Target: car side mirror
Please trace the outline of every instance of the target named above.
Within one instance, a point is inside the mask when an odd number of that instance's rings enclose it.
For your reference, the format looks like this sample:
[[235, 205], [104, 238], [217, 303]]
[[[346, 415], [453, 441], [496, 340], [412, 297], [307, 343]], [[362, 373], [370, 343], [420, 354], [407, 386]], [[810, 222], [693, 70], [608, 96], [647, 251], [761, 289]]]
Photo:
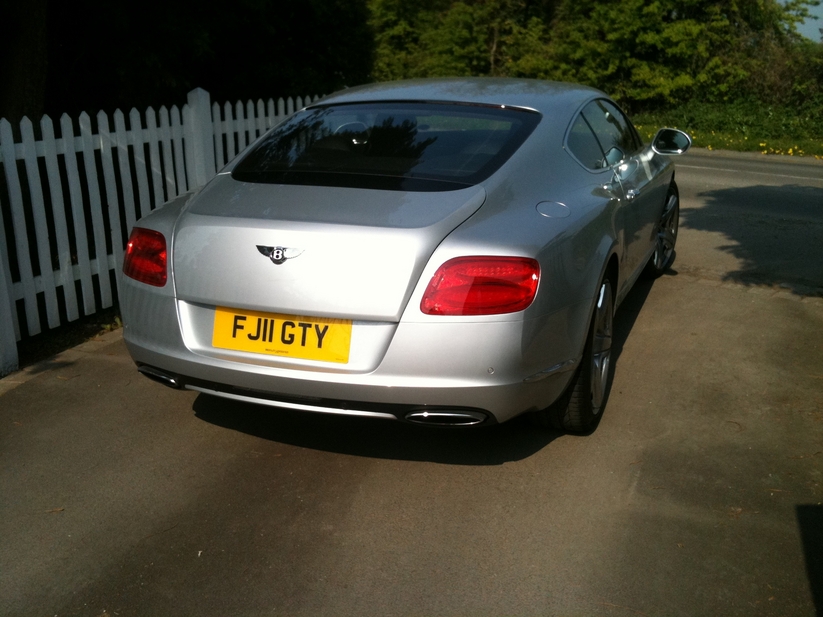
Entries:
[[666, 128], [662, 128], [657, 133], [652, 143], [652, 148], [656, 153], [666, 155], [677, 155], [685, 153], [692, 146], [692, 139], [688, 134], [678, 129]]
[[605, 166], [613, 167], [625, 159], [625, 155], [621, 149], [617, 147], [612, 147], [606, 152], [605, 157]]

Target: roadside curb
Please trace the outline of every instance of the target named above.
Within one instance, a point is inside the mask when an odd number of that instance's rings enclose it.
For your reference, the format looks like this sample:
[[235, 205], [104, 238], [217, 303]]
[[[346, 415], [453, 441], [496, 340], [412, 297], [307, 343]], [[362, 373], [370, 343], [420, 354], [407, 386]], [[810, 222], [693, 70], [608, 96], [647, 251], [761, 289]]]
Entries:
[[46, 359], [19, 370], [0, 379], [0, 396], [14, 389], [41, 374], [77, 361], [89, 355], [96, 353], [103, 348], [122, 339], [122, 327], [118, 329], [99, 335], [80, 344]]

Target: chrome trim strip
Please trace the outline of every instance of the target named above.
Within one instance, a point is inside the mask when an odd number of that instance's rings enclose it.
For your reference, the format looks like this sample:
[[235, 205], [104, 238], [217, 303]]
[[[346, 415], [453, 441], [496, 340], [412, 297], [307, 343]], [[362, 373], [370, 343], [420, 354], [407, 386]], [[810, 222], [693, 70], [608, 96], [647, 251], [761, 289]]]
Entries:
[[357, 410], [332, 408], [279, 401], [227, 393], [192, 385], [185, 384], [185, 388], [207, 394], [239, 401], [276, 407], [283, 408], [340, 415], [366, 417], [371, 417], [397, 420], [396, 416], [386, 413]]
[[528, 377], [523, 380], [524, 382], [529, 383], [541, 380], [551, 375], [569, 371], [575, 368], [577, 361], [573, 359], [571, 359], [553, 366]]

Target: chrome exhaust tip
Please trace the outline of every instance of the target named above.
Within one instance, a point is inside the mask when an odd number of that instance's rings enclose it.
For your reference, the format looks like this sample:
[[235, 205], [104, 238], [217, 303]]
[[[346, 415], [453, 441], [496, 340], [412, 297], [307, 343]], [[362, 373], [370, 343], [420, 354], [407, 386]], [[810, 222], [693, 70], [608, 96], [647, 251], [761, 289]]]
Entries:
[[417, 424], [443, 426], [470, 426], [482, 423], [487, 419], [485, 414], [479, 412], [467, 410], [420, 410], [411, 412], [405, 415], [405, 420]]
[[181, 389], [184, 387], [177, 377], [161, 370], [147, 365], [142, 365], [138, 367], [138, 372], [152, 380], [174, 389]]

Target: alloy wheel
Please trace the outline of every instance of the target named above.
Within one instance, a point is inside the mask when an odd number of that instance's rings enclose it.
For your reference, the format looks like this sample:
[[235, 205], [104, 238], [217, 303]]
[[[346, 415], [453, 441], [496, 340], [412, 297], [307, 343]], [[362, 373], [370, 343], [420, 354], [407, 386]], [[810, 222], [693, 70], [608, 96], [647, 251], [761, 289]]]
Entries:
[[600, 412], [607, 391], [610, 366], [613, 329], [613, 301], [610, 281], [604, 281], [601, 286], [594, 317], [591, 360], [591, 382], [592, 410], [595, 415]]

